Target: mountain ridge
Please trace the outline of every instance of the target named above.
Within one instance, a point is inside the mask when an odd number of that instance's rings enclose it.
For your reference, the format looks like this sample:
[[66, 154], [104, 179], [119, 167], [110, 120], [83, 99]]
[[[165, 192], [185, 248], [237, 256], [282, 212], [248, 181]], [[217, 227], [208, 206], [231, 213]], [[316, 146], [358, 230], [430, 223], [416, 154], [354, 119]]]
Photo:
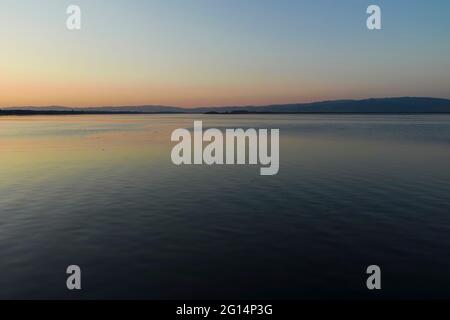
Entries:
[[0, 108], [0, 113], [24, 112], [28, 111], [36, 113], [43, 112], [66, 113], [194, 113], [300, 113], [450, 113], [450, 99], [426, 97], [392, 97], [390, 98], [371, 98], [358, 100], [354, 99], [331, 100], [303, 103], [261, 105], [208, 107], [186, 108], [170, 106], [158, 105], [118, 106], [86, 107], [44, 106], [29, 106]]

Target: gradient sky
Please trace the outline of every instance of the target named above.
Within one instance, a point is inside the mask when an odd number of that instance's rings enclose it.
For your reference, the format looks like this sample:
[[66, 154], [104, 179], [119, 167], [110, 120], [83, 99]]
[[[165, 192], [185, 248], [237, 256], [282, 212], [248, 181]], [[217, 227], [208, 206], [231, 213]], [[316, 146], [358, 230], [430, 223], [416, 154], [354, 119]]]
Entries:
[[[82, 106], [160, 104], [189, 107], [194, 106], [264, 104], [298, 102], [329, 99], [395, 96], [417, 96], [450, 97], [450, 1], [446, 0], [339, 0], [69, 0], [0, 0], [0, 106], [49, 105]], [[369, 4], [378, 4], [382, 9], [383, 31], [369, 31], [366, 27], [366, 9]], [[66, 7], [75, 3], [82, 8], [82, 31], [66, 30]]]

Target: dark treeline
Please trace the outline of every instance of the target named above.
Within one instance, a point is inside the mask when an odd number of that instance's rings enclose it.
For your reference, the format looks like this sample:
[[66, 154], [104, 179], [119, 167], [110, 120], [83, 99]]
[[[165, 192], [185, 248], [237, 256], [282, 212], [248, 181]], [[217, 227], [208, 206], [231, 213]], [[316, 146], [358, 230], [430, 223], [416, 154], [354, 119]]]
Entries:
[[123, 111], [87, 111], [73, 110], [63, 111], [57, 110], [59, 111], [53, 110], [0, 110], [0, 116], [15, 115], [19, 116], [40, 115], [99, 115], [112, 114], [110, 115], [117, 114], [177, 114], [183, 112], [145, 112]]
[[422, 113], [450, 113], [450, 99], [411, 97], [400, 97], [398, 98], [383, 98], [356, 100], [338, 100], [307, 103], [288, 104], [257, 106], [237, 106], [186, 108], [156, 105], [132, 106], [83, 108], [53, 107], [26, 107], [6, 108], [0, 109], [0, 115], [69, 115], [98, 114], [181, 114], [185, 113], [194, 114], [284, 114], [330, 113], [357, 114], [362, 113], [367, 114], [371, 113], [375, 114], [394, 113], [399, 114]]

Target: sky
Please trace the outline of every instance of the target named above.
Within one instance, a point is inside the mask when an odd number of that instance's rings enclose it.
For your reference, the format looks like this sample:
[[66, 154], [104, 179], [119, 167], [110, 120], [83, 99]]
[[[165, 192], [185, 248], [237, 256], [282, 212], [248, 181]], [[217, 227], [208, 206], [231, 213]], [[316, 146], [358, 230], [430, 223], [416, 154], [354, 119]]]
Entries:
[[[75, 107], [130, 105], [166, 105], [186, 107], [240, 105], [259, 105], [353, 98], [404, 96], [421, 96], [450, 98], [450, 1], [444, 0], [244, 0], [0, 0], [0, 107], [57, 105]], [[70, 31], [66, 27], [66, 8], [73, 3], [82, 9], [82, 30]], [[367, 8], [371, 4], [380, 5], [382, 14], [382, 30], [369, 31], [366, 26]]]

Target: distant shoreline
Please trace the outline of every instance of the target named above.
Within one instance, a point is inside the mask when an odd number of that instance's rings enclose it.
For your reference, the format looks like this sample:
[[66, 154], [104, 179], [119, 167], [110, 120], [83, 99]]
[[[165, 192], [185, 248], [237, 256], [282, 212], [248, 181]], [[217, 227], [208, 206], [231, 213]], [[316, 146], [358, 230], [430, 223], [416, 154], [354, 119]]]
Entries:
[[336, 100], [306, 103], [282, 104], [255, 106], [234, 106], [212, 107], [185, 108], [169, 106], [155, 105], [125, 106], [81, 107], [77, 108], [61, 106], [46, 106], [38, 107], [30, 106], [8, 107], [0, 108], [0, 115], [57, 115], [114, 114], [213, 114], [234, 115], [238, 114], [242, 115], [247, 114], [446, 114], [450, 113], [450, 99], [419, 97], [395, 97], [393, 98], [374, 98], [359, 100]]
[[437, 114], [450, 114], [450, 112], [373, 112], [369, 111], [365, 112], [320, 112], [263, 112], [254, 111], [245, 112], [241, 111], [223, 112], [206, 112], [202, 113], [196, 112], [143, 112], [121, 111], [116, 112], [108, 111], [46, 111], [22, 110], [9, 110], [1, 111], [0, 109], [0, 116], [37, 116], [41, 115], [52, 116], [83, 115], [173, 115], [248, 115], [321, 115], [319, 114], [328, 115], [414, 115]]
[[45, 115], [53, 115], [57, 116], [58, 115], [116, 115], [114, 114], [121, 115], [130, 114], [134, 115], [155, 114], [186, 114], [181, 112], [143, 112], [121, 111], [117, 112], [109, 111], [91, 111], [93, 112], [87, 111], [52, 111], [48, 110], [46, 111], [24, 110], [0, 110], [0, 116], [22, 116]]

